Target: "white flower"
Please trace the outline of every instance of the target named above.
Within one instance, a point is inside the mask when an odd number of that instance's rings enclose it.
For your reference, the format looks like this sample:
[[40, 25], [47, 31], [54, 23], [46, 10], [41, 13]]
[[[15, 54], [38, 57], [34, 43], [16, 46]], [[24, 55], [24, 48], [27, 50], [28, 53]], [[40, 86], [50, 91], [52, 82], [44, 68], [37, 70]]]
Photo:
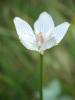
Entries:
[[27, 49], [37, 51], [41, 53], [42, 52], [46, 50], [47, 49], [51, 48], [56, 45], [62, 40], [66, 33], [68, 29], [68, 27], [71, 25], [67, 22], [65, 22], [55, 27], [52, 17], [46, 12], [42, 12], [44, 13], [41, 13], [39, 17], [35, 23], [34, 24], [34, 32], [31, 27], [27, 22], [23, 20], [18, 17], [16, 17], [14, 18], [14, 22], [17, 32], [18, 35], [21, 42]]

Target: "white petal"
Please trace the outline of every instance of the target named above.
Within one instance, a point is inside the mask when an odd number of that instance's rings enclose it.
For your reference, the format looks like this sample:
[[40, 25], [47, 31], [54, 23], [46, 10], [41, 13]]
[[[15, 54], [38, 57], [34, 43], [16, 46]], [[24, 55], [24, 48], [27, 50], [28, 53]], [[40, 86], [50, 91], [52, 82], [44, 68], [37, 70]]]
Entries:
[[56, 45], [62, 40], [66, 33], [68, 29], [68, 27], [71, 25], [67, 22], [66, 22], [62, 24], [57, 26], [52, 33], [54, 33], [49, 36], [51, 37], [48, 37], [48, 38], [45, 42], [41, 48], [41, 50], [45, 50], [51, 48]]
[[27, 48], [27, 49], [35, 51], [38, 51], [38, 48], [35, 41], [34, 43], [29, 41], [29, 39], [30, 39], [28, 35], [26, 35], [20, 38], [21, 43]]
[[52, 37], [54, 37], [56, 41], [56, 44], [58, 44], [63, 38], [67, 32], [68, 29], [70, 25], [68, 22], [65, 22], [61, 24], [56, 27], [52, 33], [53, 33]]
[[[20, 40], [22, 43], [27, 49], [34, 50], [36, 49], [35, 40], [35, 36], [32, 30], [32, 29], [29, 24], [25, 21], [17, 17], [15, 17], [14, 19], [14, 23], [16, 28], [16, 30]], [[35, 46], [34, 47], [34, 45], [35, 45]]]
[[54, 37], [50, 39], [45, 41], [41, 48], [40, 47], [40, 51], [44, 51], [45, 50], [53, 47], [56, 43], [56, 41]]
[[31, 40], [34, 40], [35, 37], [32, 29], [29, 24], [25, 21], [18, 17], [16, 17], [14, 18], [14, 22], [17, 32], [18, 36], [20, 37], [24, 34], [29, 35], [30, 38], [31, 36]]
[[36, 34], [39, 34], [40, 32], [43, 33], [43, 34], [46, 38], [54, 28], [54, 23], [52, 17], [46, 12], [42, 12], [44, 13], [41, 13], [38, 19], [35, 23], [34, 25], [34, 29]]

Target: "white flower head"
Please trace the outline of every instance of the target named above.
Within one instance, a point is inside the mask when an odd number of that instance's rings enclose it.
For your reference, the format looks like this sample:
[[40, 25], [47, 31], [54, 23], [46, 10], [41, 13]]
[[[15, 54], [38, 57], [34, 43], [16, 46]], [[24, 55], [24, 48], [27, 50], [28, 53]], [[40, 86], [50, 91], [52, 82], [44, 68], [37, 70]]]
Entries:
[[46, 12], [43, 12], [43, 14], [42, 12], [37, 20], [34, 24], [34, 32], [32, 29], [30, 25], [25, 21], [18, 17], [16, 17], [14, 18], [14, 22], [16, 29], [18, 35], [21, 42], [27, 49], [37, 51], [41, 53], [45, 51], [47, 49], [51, 48], [56, 45], [62, 40], [66, 33], [68, 29], [68, 27], [71, 25], [67, 22], [65, 22], [55, 27], [52, 17]]

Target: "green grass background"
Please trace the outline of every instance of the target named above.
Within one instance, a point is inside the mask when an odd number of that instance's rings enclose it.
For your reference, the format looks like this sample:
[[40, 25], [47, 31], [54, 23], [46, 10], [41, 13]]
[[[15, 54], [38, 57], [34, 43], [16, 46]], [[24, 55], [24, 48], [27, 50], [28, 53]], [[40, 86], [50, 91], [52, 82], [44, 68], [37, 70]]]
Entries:
[[[53, 80], [58, 80], [62, 87], [61, 92], [58, 97], [57, 99], [49, 99], [47, 100], [75, 100], [75, 99], [71, 99], [74, 98], [75, 98], [75, 0], [0, 0], [0, 100], [39, 100], [39, 98], [35, 95], [37, 90], [38, 92], [39, 90], [39, 82], [40, 84], [39, 77], [39, 54], [35, 52], [27, 50], [20, 42], [16, 33], [15, 26], [14, 28], [13, 18], [16, 16], [18, 16], [24, 19], [30, 23], [32, 27], [33, 25], [36, 20], [41, 12], [46, 11], [52, 16], [55, 22], [55, 25], [57, 25], [65, 21], [68, 21], [71, 25], [65, 37], [59, 45], [50, 49], [45, 52], [44, 59], [44, 65], [43, 82], [44, 87], [48, 86]], [[62, 98], [62, 99], [59, 98], [63, 97]]]

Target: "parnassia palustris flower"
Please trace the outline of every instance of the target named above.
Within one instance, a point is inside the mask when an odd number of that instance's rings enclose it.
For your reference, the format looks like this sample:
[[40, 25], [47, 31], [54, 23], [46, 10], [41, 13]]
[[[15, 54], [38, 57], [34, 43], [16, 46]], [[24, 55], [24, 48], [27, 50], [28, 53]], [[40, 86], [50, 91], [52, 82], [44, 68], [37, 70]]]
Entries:
[[66, 33], [68, 29], [68, 27], [71, 25], [67, 22], [65, 22], [57, 26], [54, 25], [54, 22], [52, 18], [47, 12], [43, 12], [43, 14], [42, 12], [37, 20], [34, 24], [34, 32], [32, 29], [30, 25], [25, 21], [18, 17], [16, 17], [14, 18], [14, 22], [16, 29], [18, 35], [21, 42], [27, 49], [37, 51], [41, 53], [42, 52], [46, 50], [47, 49], [51, 48], [56, 45], [62, 40]]

